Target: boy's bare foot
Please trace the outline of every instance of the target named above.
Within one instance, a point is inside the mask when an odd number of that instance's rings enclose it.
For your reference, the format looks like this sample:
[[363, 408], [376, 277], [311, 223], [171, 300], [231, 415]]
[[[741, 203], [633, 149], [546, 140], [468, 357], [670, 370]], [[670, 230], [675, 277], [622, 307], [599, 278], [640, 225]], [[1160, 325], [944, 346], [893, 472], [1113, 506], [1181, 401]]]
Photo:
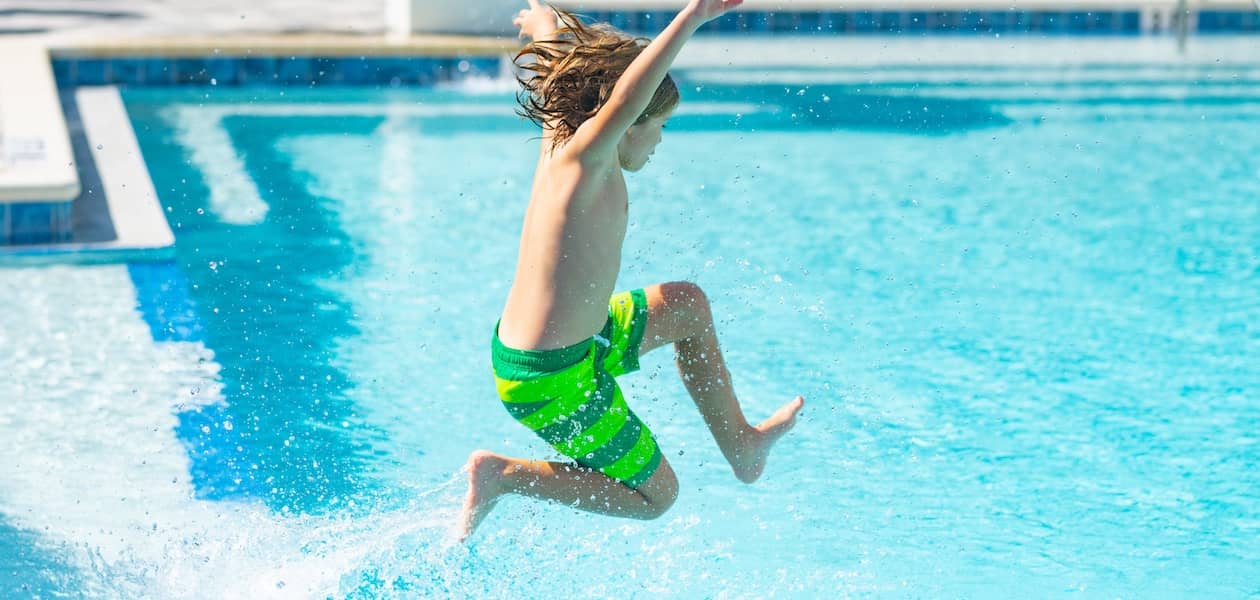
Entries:
[[763, 472], [770, 449], [783, 435], [793, 428], [796, 416], [804, 402], [803, 397], [799, 396], [784, 405], [771, 416], [750, 431], [745, 438], [746, 444], [742, 451], [731, 461], [732, 467], [738, 479], [746, 483], [751, 483], [757, 480]]
[[467, 539], [493, 507], [502, 493], [503, 472], [508, 461], [503, 457], [485, 450], [478, 450], [471, 453], [465, 466], [469, 476], [469, 486], [460, 519], [458, 536], [461, 543]]

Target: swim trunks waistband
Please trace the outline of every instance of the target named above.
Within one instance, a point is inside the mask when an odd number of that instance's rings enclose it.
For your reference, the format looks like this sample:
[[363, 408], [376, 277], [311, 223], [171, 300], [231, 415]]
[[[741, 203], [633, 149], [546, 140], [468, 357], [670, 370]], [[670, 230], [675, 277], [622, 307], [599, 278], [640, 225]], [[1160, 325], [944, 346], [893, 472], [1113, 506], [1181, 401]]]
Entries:
[[591, 351], [592, 338], [563, 348], [542, 350], [527, 350], [512, 348], [503, 344], [498, 335], [499, 326], [496, 322], [492, 343], [492, 356], [495, 373], [502, 378], [520, 381], [528, 380], [559, 371], [578, 363]]

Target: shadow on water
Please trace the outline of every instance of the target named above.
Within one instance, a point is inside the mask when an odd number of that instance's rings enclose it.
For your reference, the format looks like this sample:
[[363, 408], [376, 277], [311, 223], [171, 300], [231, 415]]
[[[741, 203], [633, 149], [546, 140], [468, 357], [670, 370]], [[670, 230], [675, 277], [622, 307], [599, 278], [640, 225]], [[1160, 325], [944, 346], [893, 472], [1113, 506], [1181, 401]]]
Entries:
[[346, 392], [354, 384], [334, 363], [337, 341], [357, 334], [351, 306], [320, 283], [335, 278], [353, 262], [354, 245], [322, 206], [325, 200], [311, 196], [285, 157], [274, 148], [277, 138], [294, 132], [367, 134], [381, 122], [376, 118], [279, 118], [240, 117], [225, 119], [223, 124], [270, 211], [260, 224], [235, 225], [220, 221], [207, 209], [208, 186], [197, 169], [185, 164], [185, 152], [170, 136], [138, 130], [154, 181], [177, 236], [177, 261], [187, 277], [190, 295], [204, 323], [205, 341], [221, 366], [224, 401], [181, 411], [177, 434], [188, 448], [197, 496], [203, 499], [259, 498], [273, 508], [313, 512], [335, 508], [363, 493], [369, 481], [363, 471], [373, 435], [362, 422]]
[[709, 84], [697, 85], [684, 81], [679, 83], [685, 88], [684, 102], [735, 102], [759, 106], [767, 110], [739, 116], [733, 122], [728, 115], [679, 115], [676, 119], [686, 129], [753, 128], [762, 130], [809, 129], [834, 130], [867, 130], [910, 134], [939, 135], [974, 129], [1004, 126], [1011, 123], [1010, 119], [995, 110], [988, 100], [946, 98], [908, 94], [892, 94], [845, 85]]

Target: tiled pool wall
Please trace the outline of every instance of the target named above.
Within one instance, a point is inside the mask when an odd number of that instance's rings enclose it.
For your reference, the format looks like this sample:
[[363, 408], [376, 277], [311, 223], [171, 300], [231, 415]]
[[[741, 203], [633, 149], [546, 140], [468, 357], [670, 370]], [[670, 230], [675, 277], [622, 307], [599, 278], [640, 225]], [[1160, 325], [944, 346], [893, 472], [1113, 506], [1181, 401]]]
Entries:
[[[1008, 9], [975, 11], [881, 10], [846, 11], [739, 11], [729, 13], [703, 26], [702, 32], [723, 33], [873, 34], [983, 34], [1006, 33], [1136, 35], [1152, 29], [1150, 22], [1144, 24], [1142, 10], [1024, 10]], [[1191, 20], [1194, 30], [1200, 33], [1260, 32], [1260, 10], [1212, 10], [1191, 12]], [[669, 11], [595, 11], [584, 14], [595, 21], [604, 21], [626, 31], [637, 33], [654, 33], [660, 31], [674, 15]]]
[[500, 70], [500, 57], [342, 57], [276, 56], [210, 57], [192, 58], [140, 57], [77, 58], [66, 57], [53, 59], [53, 68], [59, 86], [122, 84], [153, 85], [307, 85], [332, 84], [355, 85], [427, 85], [473, 76], [495, 76]]
[[1260, 5], [1256, 11], [1237, 11], [1209, 10], [1197, 12], [1197, 31], [1203, 33], [1213, 33], [1260, 32]]
[[0, 245], [16, 245], [39, 244], [65, 242], [70, 240], [72, 232], [72, 201], [64, 202], [0, 202]]
[[[1011, 10], [977, 11], [930, 11], [874, 10], [870, 11], [818, 11], [796, 12], [747, 11], [729, 13], [703, 26], [701, 32], [724, 33], [876, 34], [933, 33], [983, 34], [991, 33], [1141, 34], [1141, 11], [1033, 11]], [[653, 33], [661, 30], [673, 15], [665, 11], [600, 11], [588, 15], [596, 21], [606, 21], [623, 30], [640, 33]]]

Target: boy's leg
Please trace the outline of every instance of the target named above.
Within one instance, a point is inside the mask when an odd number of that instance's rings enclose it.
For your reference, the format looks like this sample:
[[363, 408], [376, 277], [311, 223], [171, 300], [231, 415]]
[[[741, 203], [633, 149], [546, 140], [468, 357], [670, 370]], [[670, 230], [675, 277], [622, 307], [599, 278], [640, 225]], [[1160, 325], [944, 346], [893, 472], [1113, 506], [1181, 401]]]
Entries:
[[675, 343], [676, 360], [683, 382], [724, 455], [738, 478], [745, 483], [755, 481], [762, 473], [769, 450], [777, 440], [794, 425], [796, 416], [804, 400], [799, 396], [782, 406], [770, 417], [754, 428], [746, 420], [734, 392], [730, 377], [720, 350], [707, 298], [699, 287], [689, 282], [672, 282], [645, 287], [645, 293], [648, 305], [648, 317], [640, 355], [669, 343]]
[[465, 467], [469, 473], [469, 488], [463, 510], [461, 539], [466, 539], [489, 512], [500, 497], [507, 494], [515, 494], [562, 503], [589, 512], [626, 518], [653, 519], [660, 516], [673, 504], [678, 492], [678, 482], [672, 469], [663, 456], [657, 470], [635, 490], [597, 471], [569, 463], [511, 458], [479, 449], [471, 454]]

